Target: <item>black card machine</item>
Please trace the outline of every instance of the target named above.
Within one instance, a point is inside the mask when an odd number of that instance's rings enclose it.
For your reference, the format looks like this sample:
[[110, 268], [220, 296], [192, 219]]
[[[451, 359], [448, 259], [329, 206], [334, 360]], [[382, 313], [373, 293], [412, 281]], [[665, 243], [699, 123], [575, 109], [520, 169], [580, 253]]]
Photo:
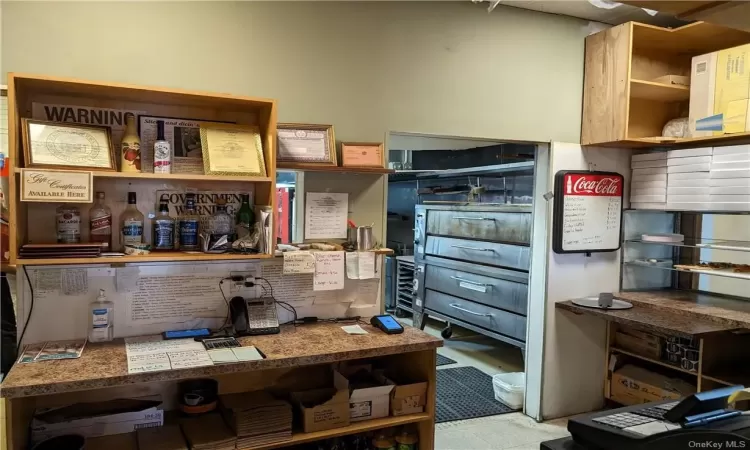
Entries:
[[387, 334], [398, 334], [403, 333], [404, 329], [402, 325], [391, 316], [392, 315], [383, 315], [373, 316], [370, 321], [371, 325], [381, 330]]

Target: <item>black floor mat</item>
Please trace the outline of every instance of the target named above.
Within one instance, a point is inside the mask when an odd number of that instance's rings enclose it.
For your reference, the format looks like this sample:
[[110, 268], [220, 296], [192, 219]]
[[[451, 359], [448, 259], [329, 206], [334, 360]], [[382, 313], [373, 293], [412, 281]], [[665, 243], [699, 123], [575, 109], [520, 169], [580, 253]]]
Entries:
[[515, 411], [502, 403], [495, 400], [491, 376], [473, 367], [457, 367], [437, 370], [437, 391], [436, 422], [440, 423], [503, 414]]
[[457, 362], [456, 361], [444, 356], [437, 354], [436, 365], [437, 366], [439, 366], [451, 364], [455, 364]]

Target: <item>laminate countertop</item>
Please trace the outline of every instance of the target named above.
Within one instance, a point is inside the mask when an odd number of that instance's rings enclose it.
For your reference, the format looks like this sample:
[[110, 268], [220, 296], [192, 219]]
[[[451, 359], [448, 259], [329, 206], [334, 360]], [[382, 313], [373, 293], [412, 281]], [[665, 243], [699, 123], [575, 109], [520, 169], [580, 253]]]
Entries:
[[632, 303], [634, 308], [626, 310], [606, 310], [576, 306], [570, 301], [557, 303], [556, 308], [570, 311], [579, 314], [585, 314], [650, 331], [675, 334], [690, 337], [717, 332], [741, 329], [750, 329], [750, 302], [713, 295], [689, 291], [662, 290], [658, 291], [616, 292], [615, 297]]
[[128, 374], [125, 344], [121, 338], [108, 343], [87, 343], [80, 358], [54, 361], [45, 361], [14, 365], [0, 385], [0, 397], [11, 398], [35, 396], [147, 383], [216, 376], [225, 374], [330, 363], [347, 360], [382, 356], [435, 349], [443, 345], [442, 340], [431, 336], [413, 327], [406, 327], [403, 334], [389, 335], [369, 325], [360, 325], [370, 334], [362, 335], [350, 335], [341, 329], [342, 323], [327, 323], [295, 326], [282, 326], [280, 334], [237, 338], [245, 346], [254, 345], [268, 357], [262, 360], [146, 373]]

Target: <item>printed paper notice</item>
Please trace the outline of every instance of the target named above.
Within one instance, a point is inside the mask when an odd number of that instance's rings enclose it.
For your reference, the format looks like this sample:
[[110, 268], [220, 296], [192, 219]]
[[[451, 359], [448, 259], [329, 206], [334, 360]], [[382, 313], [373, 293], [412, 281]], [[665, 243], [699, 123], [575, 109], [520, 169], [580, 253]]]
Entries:
[[179, 275], [167, 275], [139, 276], [136, 291], [127, 295], [130, 299], [127, 317], [128, 324], [134, 326], [161, 323], [172, 323], [176, 321], [197, 318], [226, 318], [226, 305], [222, 299], [216, 275], [181, 274]]
[[205, 349], [201, 349], [199, 350], [194, 350], [174, 352], [168, 352], [167, 355], [171, 364], [172, 369], [178, 369], [213, 365], [213, 362]]
[[313, 279], [313, 290], [317, 291], [334, 290], [339, 290], [344, 288], [345, 276], [345, 259], [343, 251], [334, 251], [332, 252], [318, 252], [314, 253], [316, 262], [315, 267], [315, 273]]
[[126, 353], [128, 361], [128, 373], [138, 373], [204, 366], [213, 364], [202, 343], [189, 339], [164, 340], [159, 336], [144, 336], [125, 339]]
[[352, 279], [369, 279], [376, 278], [376, 260], [374, 252], [346, 252], [346, 270], [347, 278]]
[[128, 354], [128, 374], [168, 370], [172, 369], [169, 358], [166, 353], [157, 353], [155, 354]]
[[154, 354], [172, 352], [188, 351], [205, 349], [202, 343], [189, 338], [181, 339], [164, 340], [159, 336], [146, 336], [130, 338], [125, 338], [126, 352], [129, 355], [137, 355]]
[[62, 269], [39, 269], [35, 271], [35, 293], [59, 291], [61, 288], [62, 283], [61, 279], [62, 273]]
[[115, 277], [116, 291], [119, 293], [125, 293], [132, 292], [137, 290], [137, 284], [140, 273], [139, 267], [123, 267], [121, 268], [117, 268]]
[[311, 252], [304, 251], [295, 251], [291, 252], [287, 252], [283, 253], [283, 274], [300, 274], [315, 273], [315, 259]]
[[62, 271], [62, 291], [63, 295], [70, 296], [86, 294], [88, 291], [88, 275], [86, 269], [66, 269]]
[[305, 239], [327, 239], [332, 238], [343, 239], [347, 238], [348, 194], [344, 193], [307, 193], [305, 203]]

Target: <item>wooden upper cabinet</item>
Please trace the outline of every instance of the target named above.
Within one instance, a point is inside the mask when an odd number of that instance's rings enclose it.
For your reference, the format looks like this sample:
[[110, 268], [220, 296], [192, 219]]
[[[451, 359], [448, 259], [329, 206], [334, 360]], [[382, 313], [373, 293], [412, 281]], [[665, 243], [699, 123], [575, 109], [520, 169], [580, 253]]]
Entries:
[[688, 21], [697, 20], [722, 26], [750, 32], [750, 2], [744, 1], [660, 1], [656, 0], [640, 1], [623, 0], [622, 3], [637, 7], [645, 8], [658, 11]]
[[586, 37], [585, 50], [584, 93], [581, 144], [586, 145], [644, 146], [676, 143], [675, 138], [662, 138], [662, 129], [669, 120], [688, 116], [690, 89], [688, 85], [674, 83], [678, 78], [689, 82], [692, 57], [750, 42], [750, 33], [699, 22], [674, 29], [669, 29], [633, 22], [629, 22]]

